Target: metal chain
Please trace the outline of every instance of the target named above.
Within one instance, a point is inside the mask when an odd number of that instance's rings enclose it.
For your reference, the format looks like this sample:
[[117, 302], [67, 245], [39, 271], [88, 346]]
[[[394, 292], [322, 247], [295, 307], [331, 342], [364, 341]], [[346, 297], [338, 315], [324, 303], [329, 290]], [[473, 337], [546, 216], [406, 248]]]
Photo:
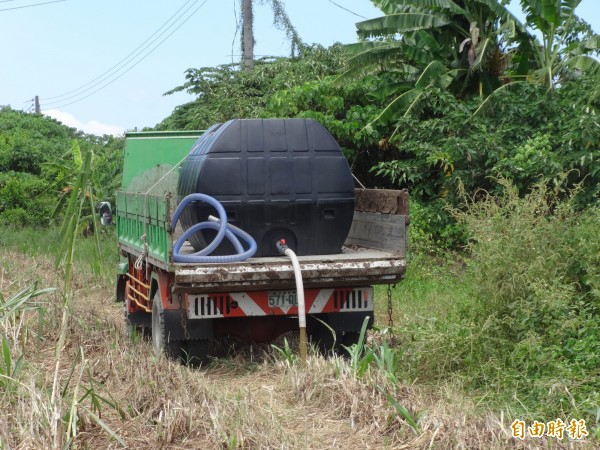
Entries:
[[393, 312], [392, 291], [392, 285], [388, 284], [387, 293], [387, 298], [388, 302], [387, 306], [388, 312], [388, 324], [391, 332], [394, 326], [393, 316]]
[[187, 327], [187, 321], [185, 317], [184, 311], [183, 309], [179, 309], [180, 313], [181, 325], [184, 332], [184, 336], [186, 340], [190, 340], [190, 336]]
[[388, 315], [388, 322], [389, 330], [388, 328], [390, 346], [395, 346], [396, 342], [394, 331], [393, 308], [392, 291], [394, 287], [395, 289], [395, 285], [388, 284], [387, 293], [387, 297], [388, 305], [387, 303]]

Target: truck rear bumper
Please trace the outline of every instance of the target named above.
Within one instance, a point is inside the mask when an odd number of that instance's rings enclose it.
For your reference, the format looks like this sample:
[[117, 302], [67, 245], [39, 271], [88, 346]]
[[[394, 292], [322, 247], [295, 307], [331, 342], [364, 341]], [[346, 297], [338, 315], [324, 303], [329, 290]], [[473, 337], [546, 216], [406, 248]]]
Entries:
[[[286, 315], [298, 315], [296, 291], [249, 291], [214, 294], [186, 294], [187, 314], [187, 319], [208, 319]], [[366, 312], [372, 312], [374, 299], [373, 288], [370, 286], [354, 288], [338, 288], [306, 289], [304, 293], [306, 314]]]

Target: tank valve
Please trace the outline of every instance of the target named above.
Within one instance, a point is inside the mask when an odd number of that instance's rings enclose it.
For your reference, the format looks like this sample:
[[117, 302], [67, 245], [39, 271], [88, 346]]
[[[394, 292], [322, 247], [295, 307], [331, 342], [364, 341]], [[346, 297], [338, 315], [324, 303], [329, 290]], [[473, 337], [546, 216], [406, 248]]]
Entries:
[[276, 245], [277, 249], [281, 255], [285, 255], [285, 252], [288, 248], [287, 244], [285, 239], [280, 239], [280, 240], [276, 242]]

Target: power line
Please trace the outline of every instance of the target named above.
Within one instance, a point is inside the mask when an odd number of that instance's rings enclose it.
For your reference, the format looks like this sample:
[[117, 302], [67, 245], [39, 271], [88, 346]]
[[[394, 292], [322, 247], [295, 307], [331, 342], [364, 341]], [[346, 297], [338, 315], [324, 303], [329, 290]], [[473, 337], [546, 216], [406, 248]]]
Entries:
[[[45, 5], [53, 3], [64, 2], [68, 0], [54, 0], [52, 1], [46, 2], [21, 6], [20, 6], [9, 8], [0, 9], [0, 12], [5, 11], [20, 9], [33, 7]], [[3, 0], [6, 1], [12, 1], [10, 0]]]
[[350, 10], [343, 6], [337, 3], [332, 0], [328, 0], [329, 2], [342, 9], [358, 17], [362, 18], [366, 20], [367, 18]]
[[55, 108], [62, 108], [73, 104], [83, 100], [98, 92], [114, 82], [130, 71], [152, 53], [180, 28], [209, 0], [204, 0], [194, 11], [179, 24], [175, 30], [174, 30], [148, 52], [140, 59], [127, 69], [116, 77], [106, 83], [87, 95], [78, 99], [68, 103], [55, 106]]
[[239, 32], [240, 26], [241, 16], [239, 21], [237, 15], [236, 6], [237, 0], [233, 0], [233, 8], [235, 21], [236, 25], [236, 29], [232, 40], [231, 49], [231, 56], [232, 64], [234, 63], [233, 59], [234, 55], [233, 56], [233, 51], [238, 32]]
[[[81, 94], [90, 90], [94, 87], [101, 83], [122, 68], [121, 66], [125, 66], [153, 43], [178, 21], [181, 17], [178, 18], [153, 40], [152, 38], [156, 35], [184, 9], [188, 5], [193, 2], [196, 4], [197, 0], [187, 0], [175, 13], [137, 47], [117, 63], [95, 78], [77, 88], [57, 96], [43, 98], [42, 101], [49, 104], [62, 102], [76, 97]], [[194, 6], [193, 5], [180, 15], [182, 16]], [[70, 93], [75, 95], [69, 97]], [[88, 89], [83, 89], [88, 87]]]

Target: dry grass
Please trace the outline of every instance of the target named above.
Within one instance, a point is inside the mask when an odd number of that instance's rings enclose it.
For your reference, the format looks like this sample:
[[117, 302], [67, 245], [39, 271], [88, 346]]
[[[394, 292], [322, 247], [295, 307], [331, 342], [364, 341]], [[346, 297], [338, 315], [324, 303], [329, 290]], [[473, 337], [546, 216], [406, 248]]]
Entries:
[[[448, 385], [434, 387], [392, 384], [382, 371], [371, 369], [362, 379], [356, 377], [347, 361], [339, 358], [326, 359], [312, 354], [307, 369], [289, 365], [265, 348], [246, 348], [229, 358], [218, 360], [208, 369], [190, 369], [154, 355], [148, 342], [132, 342], [124, 334], [120, 306], [112, 302], [112, 287], [80, 269], [75, 275], [73, 308], [60, 376], [63, 388], [72, 371], [71, 381], [63, 399], [63, 415], [73, 408], [72, 398], [80, 400], [87, 388], [93, 387], [95, 392], [116, 404], [117, 409], [101, 403], [99, 410], [94, 410], [89, 397], [74, 405], [77, 415], [75, 440], [61, 443], [76, 448], [124, 448], [91, 418], [93, 410], [131, 448], [149, 449], [232, 448], [293, 448], [318, 449], [327, 448], [416, 449], [592, 448], [591, 444], [577, 445], [566, 440], [560, 445], [540, 439], [521, 443], [508, 436], [511, 419], [478, 409], [458, 388]], [[37, 336], [38, 314], [30, 311], [2, 324], [2, 330], [9, 338], [14, 355], [24, 354], [24, 365], [16, 377], [18, 382], [12, 391], [0, 389], [0, 449], [51, 448], [53, 443], [50, 433], [51, 411], [50, 398], [60, 315], [58, 293], [47, 297], [41, 337]], [[5, 296], [37, 280], [43, 287], [60, 286], [61, 275], [55, 273], [49, 260], [37, 259], [35, 269], [23, 275], [23, 267], [32, 265], [21, 254], [6, 252], [0, 256], [0, 290]], [[395, 411], [381, 390], [389, 391], [418, 420], [419, 428], [416, 432]]]

